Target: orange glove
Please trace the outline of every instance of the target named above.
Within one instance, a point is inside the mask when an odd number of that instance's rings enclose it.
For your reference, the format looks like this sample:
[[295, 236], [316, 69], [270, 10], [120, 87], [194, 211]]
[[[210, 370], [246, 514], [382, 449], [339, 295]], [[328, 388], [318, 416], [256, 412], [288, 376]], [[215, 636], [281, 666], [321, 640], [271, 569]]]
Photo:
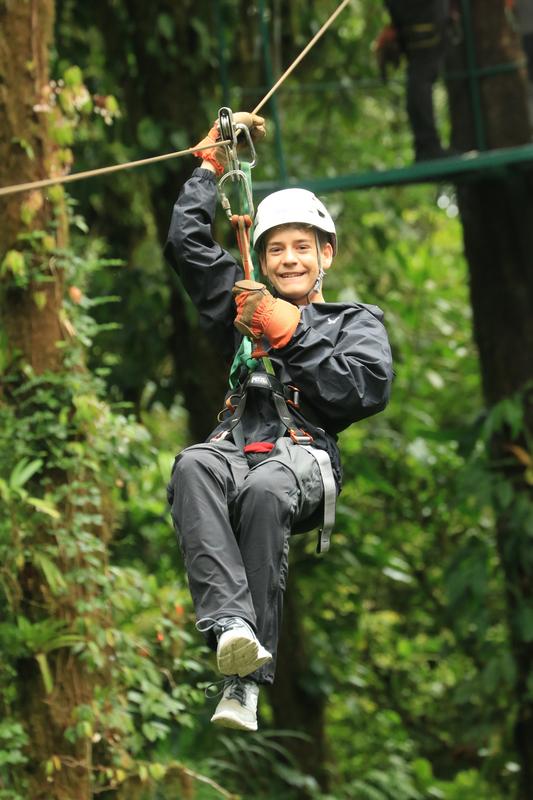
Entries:
[[225, 168], [225, 161], [223, 148], [216, 146], [216, 142], [220, 139], [220, 133], [216, 121], [206, 137], [199, 142], [195, 147], [203, 147], [211, 144], [214, 146], [202, 150], [194, 151], [192, 155], [208, 162], [214, 167], [217, 175], [222, 175]]
[[235, 284], [232, 291], [238, 311], [234, 324], [238, 331], [256, 341], [260, 340], [262, 336], [266, 337], [274, 348], [280, 348], [286, 345], [292, 337], [300, 319], [300, 311], [298, 307], [282, 299], [274, 298], [265, 286], [258, 282], [250, 280], [242, 280]]
[[[198, 143], [195, 147], [200, 147], [210, 145], [214, 145], [203, 150], [193, 151], [193, 155], [212, 164], [217, 174], [221, 175], [227, 165], [225, 149], [216, 145], [216, 142], [220, 140], [220, 134], [217, 120], [213, 125], [207, 136]], [[265, 122], [264, 117], [246, 112], [236, 112], [233, 116], [234, 124], [244, 124], [249, 128], [253, 141], [262, 138], [266, 135]], [[242, 131], [237, 132], [242, 136]]]

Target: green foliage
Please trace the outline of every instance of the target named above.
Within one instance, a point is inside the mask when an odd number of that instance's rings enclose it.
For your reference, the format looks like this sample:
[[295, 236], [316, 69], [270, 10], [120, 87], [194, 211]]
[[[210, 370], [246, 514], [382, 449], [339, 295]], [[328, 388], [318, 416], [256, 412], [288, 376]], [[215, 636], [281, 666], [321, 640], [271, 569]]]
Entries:
[[296, 760], [287, 747], [287, 743], [292, 739], [307, 741], [309, 737], [302, 733], [273, 729], [244, 736], [240, 734], [219, 736], [212, 755], [206, 761], [206, 768], [223, 779], [224, 785], [245, 796], [276, 797], [280, 800], [287, 800], [293, 796], [294, 791], [303, 791], [313, 797], [321, 797], [319, 786], [313, 776], [303, 774]]

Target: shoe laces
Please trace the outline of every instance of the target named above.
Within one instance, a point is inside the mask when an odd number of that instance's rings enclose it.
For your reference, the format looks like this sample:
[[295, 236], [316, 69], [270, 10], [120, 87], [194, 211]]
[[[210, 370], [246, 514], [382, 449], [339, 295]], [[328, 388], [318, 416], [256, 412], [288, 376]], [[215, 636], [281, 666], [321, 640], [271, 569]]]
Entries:
[[237, 676], [223, 679], [209, 684], [204, 691], [206, 698], [213, 699], [223, 695], [228, 699], [236, 699], [243, 707], [246, 703], [246, 692], [247, 684], [254, 683], [251, 681], [246, 681]]
[[241, 618], [237, 617], [227, 617], [216, 619], [209, 617], [205, 617], [197, 622], [196, 625], [197, 630], [202, 633], [206, 633], [210, 630], [215, 629], [215, 633], [218, 637], [223, 633], [236, 627], [244, 626], [249, 628], [251, 631], [249, 624]]
[[236, 699], [243, 707], [246, 702], [246, 683], [237, 678], [228, 683], [226, 695], [227, 699]]

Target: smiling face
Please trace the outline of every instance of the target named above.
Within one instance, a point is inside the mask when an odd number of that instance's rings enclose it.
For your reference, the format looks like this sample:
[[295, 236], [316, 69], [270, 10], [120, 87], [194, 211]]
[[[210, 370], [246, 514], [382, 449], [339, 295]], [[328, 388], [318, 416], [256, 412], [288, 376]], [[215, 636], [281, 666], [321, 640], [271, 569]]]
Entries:
[[[281, 297], [299, 305], [305, 305], [311, 302], [323, 301], [321, 290], [311, 293], [319, 275], [320, 266], [317, 251], [317, 239], [314, 228], [291, 225], [283, 225], [273, 229], [265, 234], [266, 242], [260, 258], [261, 267], [263, 274]], [[333, 254], [332, 246], [328, 241], [320, 245], [322, 269], [326, 270], [330, 267]]]

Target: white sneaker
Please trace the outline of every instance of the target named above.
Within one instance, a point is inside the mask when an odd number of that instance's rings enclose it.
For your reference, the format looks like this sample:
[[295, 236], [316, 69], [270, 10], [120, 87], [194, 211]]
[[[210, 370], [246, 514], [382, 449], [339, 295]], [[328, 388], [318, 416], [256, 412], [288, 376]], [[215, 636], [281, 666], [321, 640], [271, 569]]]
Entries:
[[217, 620], [213, 628], [218, 639], [217, 652], [217, 665], [220, 672], [224, 675], [236, 675], [243, 677], [253, 672], [272, 659], [272, 655], [262, 646], [251, 627], [243, 619], [236, 617], [230, 617]]
[[247, 731], [257, 731], [257, 710], [259, 687], [254, 681], [241, 680], [238, 676], [225, 681], [223, 695], [210, 721], [218, 726]]

